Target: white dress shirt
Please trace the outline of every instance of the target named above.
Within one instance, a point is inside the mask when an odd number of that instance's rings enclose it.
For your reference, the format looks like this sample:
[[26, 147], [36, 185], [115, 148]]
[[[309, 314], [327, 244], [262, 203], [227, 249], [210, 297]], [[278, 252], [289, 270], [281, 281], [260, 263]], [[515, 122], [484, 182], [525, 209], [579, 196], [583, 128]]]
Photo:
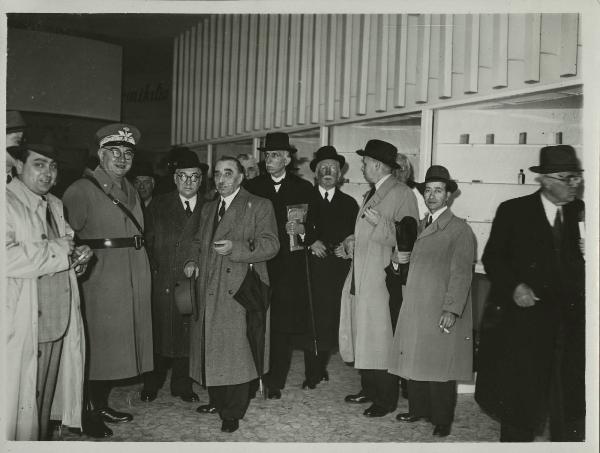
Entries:
[[556, 216], [557, 211], [560, 211], [561, 220], [563, 220], [563, 214], [561, 206], [556, 205], [546, 198], [546, 196], [541, 192], [541, 199], [544, 210], [550, 226], [553, 226]]
[[191, 211], [193, 212], [195, 208], [197, 200], [197, 194], [190, 198], [189, 199], [184, 197], [180, 194], [179, 196], [181, 201], [184, 208], [185, 210], [186, 206], [185, 202], [188, 201], [190, 206]]
[[330, 202], [332, 199], [335, 193], [335, 187], [334, 187], [330, 189], [326, 190], [320, 186], [318, 186], [318, 188], [322, 198], [324, 199], [325, 197], [325, 193], [329, 194], [328, 195], [328, 201]]

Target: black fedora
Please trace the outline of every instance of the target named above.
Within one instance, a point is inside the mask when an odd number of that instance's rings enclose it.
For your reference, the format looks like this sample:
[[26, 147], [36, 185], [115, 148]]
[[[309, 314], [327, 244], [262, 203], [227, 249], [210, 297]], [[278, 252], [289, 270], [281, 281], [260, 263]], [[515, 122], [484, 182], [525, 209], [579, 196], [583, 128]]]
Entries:
[[174, 168], [177, 169], [197, 168], [202, 169], [201, 164], [196, 153], [188, 148], [181, 147], [174, 163]]
[[376, 139], [373, 139], [368, 141], [364, 149], [356, 151], [358, 155], [370, 157], [383, 163], [394, 169], [400, 167], [396, 161], [397, 153], [397, 148], [388, 142]]
[[448, 171], [444, 166], [438, 165], [433, 165], [426, 171], [425, 181], [421, 183], [417, 183], [416, 186], [420, 193], [423, 194], [424, 192], [426, 183], [438, 181], [446, 183], [446, 190], [449, 192], [454, 193], [458, 187], [456, 182], [450, 178], [450, 175]]
[[30, 144], [29, 143], [20, 145], [20, 152], [23, 153], [28, 150], [36, 153], [53, 160], [58, 161], [58, 154], [56, 150], [53, 146], [45, 144]]
[[554, 146], [547, 146], [540, 149], [540, 165], [529, 167], [530, 171], [541, 174], [545, 174], [570, 171], [577, 172], [583, 171], [574, 149], [571, 145], [556, 145]]
[[140, 176], [146, 176], [156, 178], [155, 173], [154, 175], [153, 167], [151, 162], [144, 161], [134, 162], [131, 169], [128, 175], [131, 179]]
[[286, 150], [292, 153], [296, 153], [297, 149], [289, 144], [289, 137], [287, 133], [279, 132], [274, 132], [272, 133], [267, 133], [265, 139], [265, 146], [256, 148], [260, 151], [275, 151]]
[[317, 164], [321, 161], [328, 159], [332, 159], [338, 161], [341, 169], [345, 163], [345, 158], [337, 153], [335, 147], [327, 145], [320, 148], [315, 152], [314, 158], [309, 165], [311, 170], [314, 172], [316, 169]]

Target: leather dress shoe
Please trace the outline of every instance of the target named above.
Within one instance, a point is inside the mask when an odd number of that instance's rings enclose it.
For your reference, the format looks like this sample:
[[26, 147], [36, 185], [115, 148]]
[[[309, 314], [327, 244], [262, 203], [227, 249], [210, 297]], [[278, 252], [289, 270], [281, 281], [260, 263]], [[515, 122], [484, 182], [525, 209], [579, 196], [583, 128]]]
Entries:
[[231, 433], [235, 432], [239, 427], [239, 420], [235, 419], [226, 419], [222, 421], [222, 424], [221, 431]]
[[311, 389], [315, 389], [317, 384], [307, 379], [308, 380], [304, 380], [302, 384], [302, 389], [307, 389], [305, 388]]
[[109, 407], [104, 407], [106, 408], [98, 409], [97, 412], [105, 423], [122, 423], [131, 421], [133, 418], [132, 414], [117, 411]]
[[190, 393], [182, 393], [176, 394], [172, 393], [172, 396], [179, 397], [185, 402], [199, 402], [199, 397], [196, 393], [192, 392], [188, 392]]
[[86, 435], [95, 438], [105, 438], [113, 436], [113, 431], [105, 425], [100, 415], [94, 411], [94, 412], [89, 411], [83, 414], [82, 421], [82, 428], [81, 432]]
[[151, 391], [143, 389], [142, 389], [140, 393], [140, 397], [141, 401], [146, 402], [150, 402], [156, 399], [157, 395], [157, 391]]
[[348, 403], [358, 404], [371, 402], [370, 398], [368, 398], [362, 391], [357, 394], [352, 394], [345, 397], [344, 401]]
[[208, 404], [207, 404], [199, 406], [196, 410], [196, 412], [204, 414], [213, 414], [217, 413], [217, 409], [215, 406]]
[[267, 394], [267, 398], [270, 399], [281, 399], [282, 394], [280, 389], [268, 389]]
[[329, 380], [329, 375], [327, 371], [324, 371], [321, 379], [321, 382], [328, 382]]
[[414, 416], [409, 413], [398, 413], [395, 419], [402, 422], [411, 423], [421, 420], [426, 420], [426, 417], [416, 416]]
[[433, 436], [440, 437], [445, 437], [449, 435], [450, 433], [450, 425], [442, 424], [438, 425], [435, 425], [434, 431], [433, 432]]
[[390, 411], [382, 407], [375, 404], [373, 404], [363, 412], [363, 416], [364, 415], [368, 417], [381, 417], [387, 415]]

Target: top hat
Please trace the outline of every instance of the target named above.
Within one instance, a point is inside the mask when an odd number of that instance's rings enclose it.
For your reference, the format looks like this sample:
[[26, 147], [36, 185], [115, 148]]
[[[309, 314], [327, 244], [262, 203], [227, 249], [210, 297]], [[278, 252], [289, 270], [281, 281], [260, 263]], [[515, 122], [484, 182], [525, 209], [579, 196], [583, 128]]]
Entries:
[[58, 154], [55, 148], [50, 145], [42, 144], [32, 144], [26, 143], [28, 144], [22, 144], [19, 148], [21, 153], [27, 150], [31, 151], [56, 161], [58, 160]]
[[286, 150], [293, 154], [298, 150], [289, 144], [289, 137], [287, 133], [279, 132], [275, 132], [271, 133], [266, 133], [265, 146], [256, 148], [261, 151], [275, 151]]
[[388, 142], [376, 139], [373, 139], [368, 141], [364, 149], [356, 151], [358, 155], [370, 157], [383, 163], [392, 168], [400, 168], [396, 161], [397, 153], [397, 148]]
[[6, 110], [6, 132], [16, 132], [24, 130], [27, 124], [24, 121], [20, 112], [15, 110]]
[[540, 165], [529, 167], [530, 171], [541, 174], [545, 174], [569, 171], [578, 172], [583, 171], [577, 158], [574, 148], [569, 145], [557, 145], [553, 146], [547, 146], [540, 149]]
[[324, 160], [328, 159], [332, 159], [338, 161], [341, 169], [345, 163], [345, 158], [337, 153], [337, 150], [332, 146], [323, 146], [316, 151], [314, 159], [309, 164], [311, 170], [314, 172], [318, 163]]
[[133, 148], [137, 145], [141, 137], [140, 131], [134, 126], [121, 123], [113, 123], [115, 124], [110, 124], [99, 129], [96, 133], [96, 138], [100, 147], [109, 146], [126, 146]]
[[175, 169], [180, 169], [197, 168], [202, 169], [201, 164], [196, 153], [188, 149], [190, 148], [180, 147], [177, 155], [173, 163]]
[[444, 167], [440, 165], [433, 165], [426, 171], [425, 181], [421, 183], [417, 183], [416, 186], [420, 193], [423, 194], [425, 189], [426, 183], [435, 181], [444, 182], [446, 185], [446, 190], [449, 192], [454, 193], [458, 187], [455, 181], [451, 179], [448, 170]]
[[144, 161], [139, 162], [135, 162], [132, 166], [131, 170], [128, 174], [129, 178], [134, 178], [140, 176], [147, 176], [155, 178], [152, 163]]

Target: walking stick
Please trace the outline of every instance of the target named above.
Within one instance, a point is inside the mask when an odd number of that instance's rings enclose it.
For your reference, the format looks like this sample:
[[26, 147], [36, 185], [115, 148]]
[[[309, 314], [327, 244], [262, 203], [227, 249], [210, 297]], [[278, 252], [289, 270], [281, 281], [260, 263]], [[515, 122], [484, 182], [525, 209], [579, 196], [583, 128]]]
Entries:
[[318, 357], [317, 337], [315, 320], [314, 313], [314, 309], [312, 297], [312, 292], [310, 272], [309, 261], [309, 249], [305, 244], [304, 248], [305, 252], [305, 259], [308, 294], [308, 299], [311, 322], [312, 331], [313, 335], [313, 342], [315, 357]]

